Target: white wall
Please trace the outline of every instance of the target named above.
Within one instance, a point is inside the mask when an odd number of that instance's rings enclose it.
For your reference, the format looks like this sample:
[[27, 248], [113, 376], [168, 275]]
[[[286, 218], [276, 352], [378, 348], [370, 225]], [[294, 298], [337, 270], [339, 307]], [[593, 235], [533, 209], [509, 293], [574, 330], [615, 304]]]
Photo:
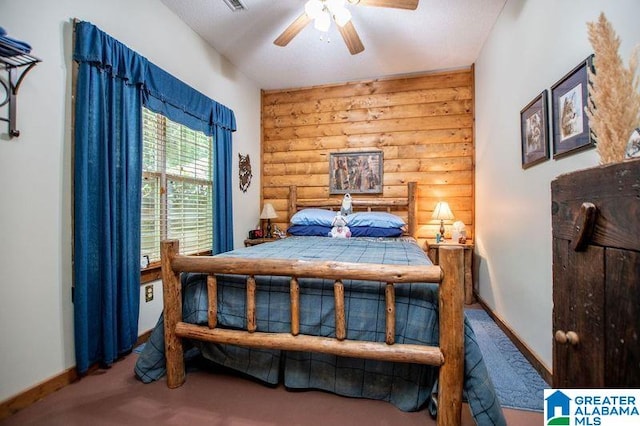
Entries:
[[596, 21], [603, 10], [622, 41], [620, 53], [626, 65], [633, 46], [640, 43], [638, 20], [640, 4], [637, 0], [598, 1], [540, 0], [509, 0], [476, 62], [476, 252], [479, 258], [479, 294], [551, 370], [552, 363], [552, 260], [550, 182], [560, 174], [598, 165], [599, 159], [593, 149], [556, 160], [552, 159], [524, 171], [521, 167], [520, 132], [520, 112], [533, 98], [556, 82], [593, 52], [588, 40], [586, 23]]
[[[21, 137], [8, 140], [6, 123], [0, 123], [0, 325], [0, 402], [75, 365], [73, 337], [73, 307], [71, 301], [72, 263], [71, 94], [72, 18], [89, 21], [193, 87], [234, 110], [239, 130], [234, 135], [234, 212], [236, 245], [240, 246], [247, 230], [255, 226], [259, 217], [260, 89], [187, 27], [158, 0], [1, 0], [0, 5], [0, 24], [12, 37], [30, 42], [34, 54], [44, 60], [25, 77], [18, 95], [17, 119]], [[254, 177], [247, 194], [238, 189], [237, 152], [249, 153], [253, 161]], [[147, 307], [142, 299], [141, 330], [145, 330], [155, 323], [161, 301], [161, 287], [155, 286], [155, 301]]]

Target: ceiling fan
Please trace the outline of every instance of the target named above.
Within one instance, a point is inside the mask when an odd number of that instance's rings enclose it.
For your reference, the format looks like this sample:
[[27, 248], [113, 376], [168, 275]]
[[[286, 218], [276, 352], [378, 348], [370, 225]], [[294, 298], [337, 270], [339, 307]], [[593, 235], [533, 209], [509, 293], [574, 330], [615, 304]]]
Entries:
[[[333, 19], [347, 47], [352, 55], [358, 54], [364, 50], [362, 42], [351, 20], [351, 13], [345, 6], [345, 0], [308, 0], [305, 6], [305, 11], [286, 28], [274, 42], [274, 44], [284, 47], [311, 22], [313, 21], [316, 29], [327, 32]], [[418, 7], [419, 0], [347, 0], [348, 4], [356, 5], [381, 7], [414, 10]]]

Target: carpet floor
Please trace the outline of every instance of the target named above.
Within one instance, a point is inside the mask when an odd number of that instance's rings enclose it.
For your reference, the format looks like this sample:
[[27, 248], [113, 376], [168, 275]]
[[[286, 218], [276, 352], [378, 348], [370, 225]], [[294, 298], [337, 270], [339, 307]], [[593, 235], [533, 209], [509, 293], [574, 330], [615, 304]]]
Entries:
[[[131, 354], [107, 370], [101, 370], [48, 396], [0, 422], [1, 426], [113, 426], [117, 425], [156, 426], [166, 425], [259, 426], [292, 425], [309, 426], [341, 425], [346, 426], [435, 426], [437, 422], [424, 410], [410, 413], [402, 412], [388, 402], [343, 397], [319, 391], [289, 392], [281, 386], [271, 388], [250, 380], [227, 374], [201, 371], [190, 372], [184, 385], [176, 389], [167, 389], [165, 379], [146, 385], [134, 378], [133, 368], [137, 355]], [[507, 425], [524, 426], [538, 426], [543, 423], [543, 414], [538, 412], [504, 409]], [[474, 422], [465, 403], [463, 407], [462, 426], [473, 426]]]
[[[83, 425], [110, 426], [114, 425], [159, 426], [163, 425], [264, 426], [286, 425], [315, 426], [338, 424], [344, 426], [410, 426], [414, 425], [435, 426], [436, 422], [425, 410], [409, 413], [401, 411], [388, 402], [343, 397], [320, 391], [288, 391], [282, 386], [268, 387], [254, 381], [221, 371], [214, 372], [198, 370], [188, 372], [185, 384], [177, 389], [168, 389], [164, 379], [146, 385], [134, 378], [133, 369], [138, 354], [132, 353], [106, 370], [99, 370], [56, 392], [51, 394], [0, 422], [0, 426], [68, 426]], [[504, 408], [507, 425], [526, 426], [538, 426], [544, 422], [542, 412]], [[467, 406], [463, 404], [462, 426], [475, 425]]]

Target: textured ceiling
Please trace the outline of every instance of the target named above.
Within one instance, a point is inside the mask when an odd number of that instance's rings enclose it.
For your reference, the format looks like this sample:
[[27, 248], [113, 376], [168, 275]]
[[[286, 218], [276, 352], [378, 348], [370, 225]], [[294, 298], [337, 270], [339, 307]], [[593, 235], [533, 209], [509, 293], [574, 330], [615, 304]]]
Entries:
[[365, 47], [364, 52], [351, 56], [333, 22], [328, 33], [320, 40], [321, 33], [310, 24], [285, 47], [278, 47], [272, 43], [288, 25], [304, 11], [305, 0], [243, 0], [248, 10], [233, 12], [220, 0], [161, 0], [164, 4], [220, 53], [263, 89], [281, 89], [377, 78], [467, 67], [474, 63], [506, 0], [420, 0], [417, 11], [349, 5], [353, 23]]

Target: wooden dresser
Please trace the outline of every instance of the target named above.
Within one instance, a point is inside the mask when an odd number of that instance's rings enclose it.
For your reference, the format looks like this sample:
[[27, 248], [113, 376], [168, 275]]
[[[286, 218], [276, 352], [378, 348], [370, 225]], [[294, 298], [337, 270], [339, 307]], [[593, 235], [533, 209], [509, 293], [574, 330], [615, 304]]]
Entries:
[[621, 387], [640, 388], [640, 217], [640, 159], [621, 163], [593, 168], [560, 176], [552, 182], [553, 278], [553, 388]]

